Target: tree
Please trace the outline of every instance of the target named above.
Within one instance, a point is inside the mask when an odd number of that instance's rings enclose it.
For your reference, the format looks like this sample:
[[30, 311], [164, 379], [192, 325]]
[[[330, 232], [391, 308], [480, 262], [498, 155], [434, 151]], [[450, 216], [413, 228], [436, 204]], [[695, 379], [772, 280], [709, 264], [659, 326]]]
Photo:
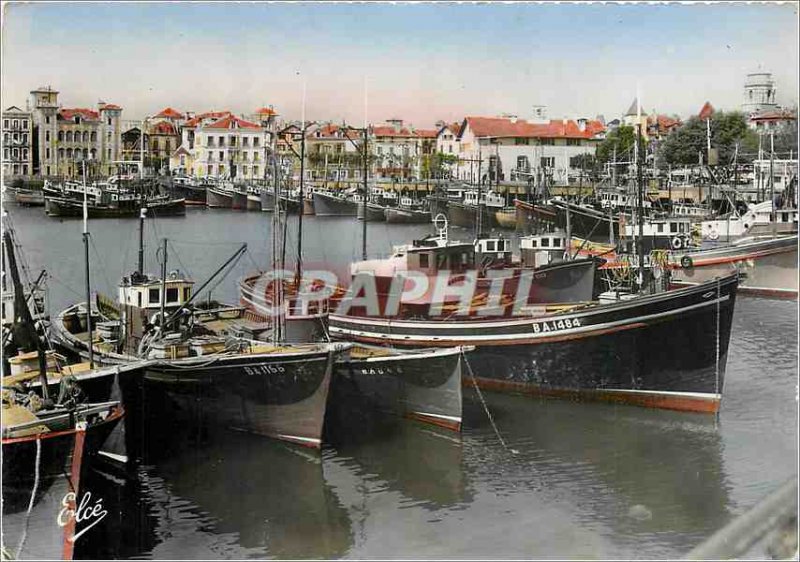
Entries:
[[438, 152], [423, 156], [421, 172], [423, 178], [442, 178], [450, 172], [451, 166], [457, 163], [458, 159], [456, 155]]
[[581, 170], [585, 177], [593, 181], [597, 181], [599, 176], [599, 168], [597, 160], [594, 154], [584, 153], [571, 157], [569, 162], [570, 168], [577, 170]]
[[[746, 117], [740, 112], [714, 112], [711, 118], [711, 146], [718, 150], [718, 161], [721, 166], [732, 162], [738, 144], [739, 161], [745, 160], [748, 153], [751, 159], [758, 146], [758, 138], [756, 133], [748, 127]], [[668, 135], [659, 146], [658, 159], [662, 166], [671, 165], [690, 165], [699, 163], [699, 154], [703, 154], [704, 162], [707, 158], [707, 122], [694, 115], [680, 127]]]
[[632, 154], [634, 148], [636, 137], [636, 132], [633, 126], [625, 126], [623, 125], [610, 132], [602, 142], [597, 147], [595, 157], [599, 167], [613, 160], [614, 150], [616, 146], [616, 156], [617, 160], [624, 160], [628, 158], [628, 153]]

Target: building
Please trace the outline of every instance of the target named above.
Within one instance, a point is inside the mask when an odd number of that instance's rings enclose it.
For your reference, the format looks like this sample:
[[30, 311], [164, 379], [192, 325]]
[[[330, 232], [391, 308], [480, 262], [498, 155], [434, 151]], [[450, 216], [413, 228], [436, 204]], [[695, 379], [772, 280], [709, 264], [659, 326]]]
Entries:
[[[340, 181], [357, 180], [363, 177], [362, 171], [363, 167], [363, 129], [356, 129], [345, 124], [339, 125], [328, 123], [313, 129], [306, 134], [306, 158], [305, 179], [321, 181]], [[374, 146], [370, 151], [374, 153]]]
[[621, 125], [633, 127], [635, 131], [638, 125], [645, 140], [647, 138], [648, 120], [648, 116], [644, 111], [639, 104], [638, 98], [634, 98], [629, 108], [622, 118]]
[[420, 158], [422, 154], [421, 138], [411, 126], [404, 126], [402, 119], [390, 119], [383, 125], [373, 126], [371, 130], [371, 152], [374, 156], [375, 162], [374, 170], [378, 179], [406, 180], [419, 179], [420, 175]]
[[113, 174], [122, 155], [121, 124], [122, 107], [99, 101], [96, 110], [85, 108], [61, 108], [58, 103], [58, 92], [49, 87], [30, 91], [33, 123], [33, 167], [35, 175], [75, 177], [82, 174], [84, 161], [89, 167], [86, 173], [105, 175]]
[[778, 106], [776, 102], [776, 91], [774, 81], [770, 72], [757, 72], [747, 74], [744, 85], [744, 100], [742, 104], [742, 111], [747, 115], [778, 110]]
[[594, 154], [597, 145], [603, 138], [605, 128], [599, 121], [582, 119], [576, 120], [545, 120], [538, 118], [528, 121], [513, 117], [467, 117], [463, 120], [458, 136], [460, 149], [456, 175], [460, 179], [474, 183], [480, 178], [485, 182], [526, 181], [534, 177], [541, 171], [552, 177], [555, 182], [565, 186], [576, 174], [570, 173], [570, 160], [576, 156], [583, 154]]
[[31, 176], [33, 172], [33, 152], [32, 148], [33, 138], [33, 125], [31, 113], [15, 106], [11, 106], [2, 112], [3, 148], [3, 177]]
[[759, 132], [767, 132], [780, 127], [787, 123], [793, 126], [797, 118], [796, 110], [779, 108], [775, 110], [765, 111], [759, 113], [753, 114], [749, 117], [749, 126]]
[[253, 114], [260, 118], [259, 122], [248, 121], [227, 111], [202, 113], [183, 123], [180, 146], [174, 150], [169, 160], [169, 165], [172, 172], [180, 171], [196, 177], [212, 177], [253, 180], [262, 178], [267, 160], [266, 151], [272, 140], [272, 136], [275, 132], [275, 112], [270, 109], [271, 113], [264, 114], [259, 110]]

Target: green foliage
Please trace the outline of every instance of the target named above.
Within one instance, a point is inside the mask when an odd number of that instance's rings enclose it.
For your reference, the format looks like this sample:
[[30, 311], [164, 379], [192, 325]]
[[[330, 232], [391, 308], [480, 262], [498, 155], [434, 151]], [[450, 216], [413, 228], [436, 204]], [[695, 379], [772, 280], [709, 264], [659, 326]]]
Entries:
[[424, 178], [440, 178], [446, 176], [449, 172], [452, 166], [456, 164], [458, 160], [456, 155], [437, 152], [432, 154], [423, 156], [421, 166], [421, 176]]
[[[748, 153], [751, 159], [758, 146], [758, 135], [748, 126], [746, 117], [740, 112], [715, 112], [711, 118], [711, 147], [717, 149], [719, 157], [718, 164], [725, 165], [732, 162], [738, 144], [739, 161], [745, 161]], [[660, 143], [658, 159], [663, 165], [692, 165], [699, 163], [699, 154], [703, 154], [704, 162], [707, 157], [707, 123], [694, 115]]]
[[626, 160], [628, 157], [628, 153], [632, 154], [634, 148], [636, 137], [636, 132], [633, 126], [625, 126], [623, 125], [610, 132], [602, 142], [598, 146], [596, 152], [596, 161], [600, 167], [608, 162], [613, 161], [614, 149], [616, 147], [617, 161]]
[[[774, 150], [776, 154], [776, 158], [796, 158], [798, 155], [798, 134], [796, 121], [784, 121], [774, 132]], [[766, 150], [770, 149], [770, 140], [768, 136], [762, 140], [762, 148]]]

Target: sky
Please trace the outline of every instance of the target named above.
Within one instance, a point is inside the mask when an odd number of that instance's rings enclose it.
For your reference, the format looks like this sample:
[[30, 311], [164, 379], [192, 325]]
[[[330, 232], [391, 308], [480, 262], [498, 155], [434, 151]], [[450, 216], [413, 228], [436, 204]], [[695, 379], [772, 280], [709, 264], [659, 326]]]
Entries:
[[273, 105], [284, 119], [333, 120], [359, 124], [399, 118], [419, 128], [432, 128], [436, 120], [454, 121], [469, 115], [517, 114], [520, 118], [531, 118], [534, 105], [545, 105], [550, 118], [592, 117], [601, 114], [608, 120], [624, 114], [639, 90], [644, 111], [687, 116], [696, 113], [707, 99], [718, 109], [737, 110], [742, 102], [744, 75], [760, 69], [774, 73], [778, 102], [788, 106], [798, 102], [798, 16], [796, 3], [730, 4], [402, 3], [8, 3], [4, 4], [2, 32], [2, 106], [24, 105], [32, 88], [49, 85], [58, 91], [63, 107], [94, 107], [99, 100], [123, 106], [123, 119], [140, 119], [167, 106], [197, 112], [226, 109], [245, 115], [264, 105]]

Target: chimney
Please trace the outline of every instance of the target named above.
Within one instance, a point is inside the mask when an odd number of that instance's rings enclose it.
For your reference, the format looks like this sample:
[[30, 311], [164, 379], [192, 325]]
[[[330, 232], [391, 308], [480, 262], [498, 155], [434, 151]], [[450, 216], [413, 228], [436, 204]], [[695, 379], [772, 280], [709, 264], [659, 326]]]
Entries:
[[547, 117], [547, 111], [546, 106], [542, 105], [534, 105], [532, 109], [532, 118], [531, 122], [538, 124], [547, 124], [549, 121]]
[[586, 118], [578, 118], [577, 120], [577, 124], [580, 131], [582, 131], [582, 132], [586, 130], [587, 120]]

